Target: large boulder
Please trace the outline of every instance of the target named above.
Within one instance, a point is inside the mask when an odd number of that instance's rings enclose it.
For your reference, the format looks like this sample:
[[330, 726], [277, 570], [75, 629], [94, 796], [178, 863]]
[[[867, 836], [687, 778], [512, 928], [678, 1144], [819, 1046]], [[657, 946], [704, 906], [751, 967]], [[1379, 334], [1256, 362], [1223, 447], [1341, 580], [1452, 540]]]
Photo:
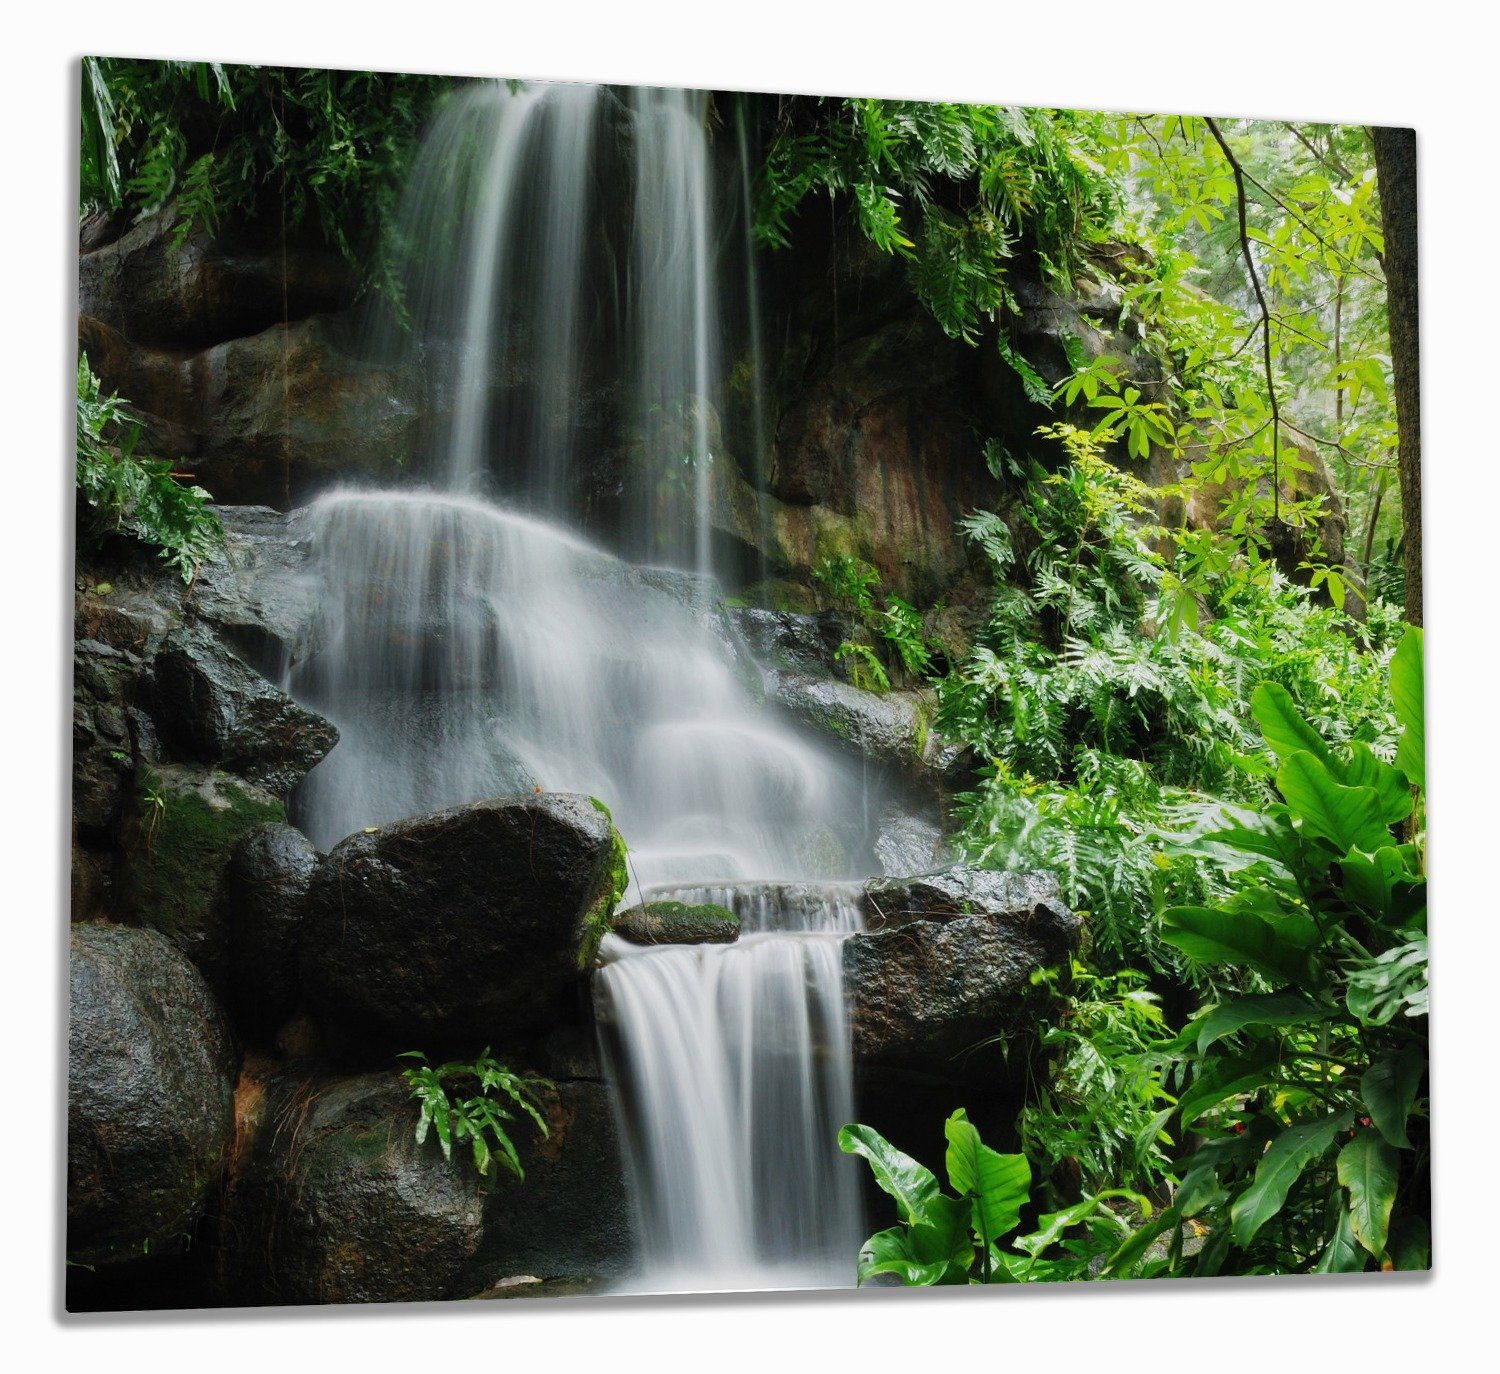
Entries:
[[1059, 900], [1055, 883], [1043, 876], [991, 873], [961, 867], [915, 878], [871, 880], [864, 891], [869, 931], [849, 938], [842, 950], [855, 1060], [862, 1069], [898, 1070], [961, 1082], [989, 1073], [996, 1055], [975, 1052], [993, 1046], [997, 1037], [1028, 1028], [1035, 997], [1032, 974], [1066, 961], [1077, 946], [1081, 922]]
[[220, 1268], [226, 1297], [237, 1303], [315, 1303], [417, 1301], [462, 1296], [458, 1281], [478, 1245], [484, 1208], [481, 1181], [460, 1148], [452, 1162], [444, 1160], [434, 1135], [419, 1147], [413, 1138], [417, 1110], [401, 1075], [385, 1071], [346, 1079], [308, 1079], [287, 1072], [256, 1088], [246, 1113], [246, 1140], [227, 1199]]
[[419, 1301], [476, 1295], [489, 1288], [531, 1287], [530, 1279], [591, 1281], [623, 1272], [632, 1254], [630, 1217], [608, 1091], [597, 1081], [545, 1083], [536, 1090], [548, 1136], [524, 1122], [510, 1130], [526, 1175], [522, 1181], [495, 1166], [487, 1179], [476, 1172], [466, 1143], [445, 1160], [435, 1133], [416, 1144], [417, 1107], [401, 1075], [384, 1071], [347, 1078], [312, 1077], [287, 1069], [246, 1093], [241, 1152], [226, 1203], [219, 1271], [223, 1294], [236, 1303], [312, 1303]]
[[229, 996], [241, 1023], [265, 1036], [273, 1035], [293, 1008], [297, 996], [299, 944], [306, 897], [319, 858], [316, 849], [302, 832], [286, 824], [268, 823], [248, 832], [231, 857], [224, 879], [223, 903], [228, 931]]
[[97, 1266], [172, 1254], [186, 1247], [217, 1185], [234, 1133], [233, 1088], [235, 1057], [229, 1029], [205, 981], [163, 936], [148, 929], [81, 923], [72, 928], [70, 959], [68, 1182], [68, 1257], [77, 1263]]
[[198, 625], [174, 628], [158, 651], [153, 664], [154, 692], [153, 713], [160, 736], [180, 754], [231, 771], [280, 795], [286, 795], [336, 744], [339, 732], [329, 721], [299, 705], [227, 648], [217, 635]]
[[226, 867], [243, 838], [259, 826], [285, 820], [284, 806], [276, 797], [243, 779], [195, 765], [163, 764], [141, 770], [122, 833], [119, 867], [121, 909], [137, 921], [163, 932], [220, 988], [226, 975], [228, 943], [227, 916], [221, 901]]
[[544, 1027], [557, 1018], [562, 999], [587, 969], [625, 884], [624, 849], [605, 809], [585, 796], [541, 794], [478, 802], [410, 818], [348, 837], [325, 857], [313, 879], [304, 931], [302, 970], [309, 1008], [324, 1024], [341, 1035], [405, 1050], [454, 1039], [484, 1039]]
[[764, 673], [767, 695], [794, 719], [864, 759], [886, 765], [913, 780], [941, 787], [957, 786], [966, 776], [966, 754], [961, 746], [947, 739], [933, 727], [937, 704], [930, 690], [875, 693], [831, 677], [816, 677], [771, 670]]

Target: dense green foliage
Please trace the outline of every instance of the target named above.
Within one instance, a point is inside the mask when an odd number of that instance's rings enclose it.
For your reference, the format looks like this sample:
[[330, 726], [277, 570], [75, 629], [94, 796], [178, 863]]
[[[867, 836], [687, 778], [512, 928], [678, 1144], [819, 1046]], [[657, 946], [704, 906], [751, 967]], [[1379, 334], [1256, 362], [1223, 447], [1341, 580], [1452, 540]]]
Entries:
[[1131, 958], [1157, 968], [1171, 966], [1158, 938], [1156, 917], [1164, 904], [1206, 896], [1220, 883], [1219, 865], [1186, 845], [1212, 797], [1254, 802], [1266, 797], [1271, 762], [1251, 712], [1251, 694], [1260, 682], [1277, 682], [1330, 737], [1390, 751], [1396, 732], [1382, 669], [1394, 622], [1381, 606], [1361, 625], [1214, 533], [1161, 525], [1153, 519], [1162, 495], [1106, 460], [1099, 438], [1065, 424], [1043, 432], [1061, 443], [1066, 462], [1055, 472], [989, 448], [991, 465], [1016, 493], [1006, 517], [979, 511], [964, 520], [966, 531], [993, 578], [989, 613], [968, 656], [940, 681], [939, 728], [970, 745], [987, 765], [982, 787], [960, 800], [961, 843], [978, 862], [1001, 868], [1040, 867], [1060, 873], [1068, 898], [1091, 914], [1096, 953], [1112, 966]]
[[506, 1123], [516, 1122], [520, 1111], [544, 1137], [550, 1133], [536, 1094], [543, 1080], [518, 1076], [493, 1059], [488, 1048], [473, 1063], [453, 1062], [432, 1066], [421, 1051], [409, 1051], [400, 1056], [415, 1061], [402, 1072], [419, 1106], [415, 1137], [418, 1146], [424, 1143], [430, 1130], [435, 1132], [445, 1158], [451, 1158], [453, 1143], [469, 1140], [476, 1172], [487, 1177], [494, 1160], [519, 1180], [524, 1180], [524, 1169]]
[[204, 489], [179, 483], [170, 462], [136, 452], [142, 427], [118, 396], [104, 396], [85, 356], [79, 356], [76, 386], [76, 484], [80, 505], [80, 539], [96, 543], [113, 535], [124, 535], [155, 549], [188, 582], [197, 566], [222, 541], [222, 530]]
[[81, 195], [84, 207], [149, 214], [173, 202], [179, 241], [196, 225], [212, 231], [236, 221], [271, 215], [284, 232], [306, 223], [364, 273], [365, 281], [393, 297], [398, 293], [389, 238], [402, 177], [420, 127], [435, 97], [453, 84], [449, 78], [326, 70], [88, 57], [84, 61]]
[[[759, 188], [756, 230], [761, 242], [777, 247], [789, 243], [795, 215], [814, 191], [846, 197], [860, 231], [876, 248], [905, 258], [913, 288], [950, 336], [973, 342], [1016, 304], [1007, 285], [1007, 267], [1018, 254], [1035, 255], [1048, 275], [1066, 286], [1082, 265], [1085, 245], [1102, 237], [1117, 208], [1116, 189], [1100, 165], [1099, 117], [1083, 112], [865, 99], [789, 100], [767, 154]], [[1045, 395], [1045, 384], [1000, 332], [988, 332], [1037, 398]]]
[[[986, 867], [1051, 870], [1088, 923], [1084, 957], [1050, 975], [1057, 1015], [1042, 1035], [1043, 1073], [1018, 1123], [1048, 1246], [1019, 1242], [1038, 1262], [1024, 1276], [1296, 1272], [1426, 1264], [1426, 946], [1420, 806], [1420, 639], [1401, 636], [1401, 547], [1378, 189], [1366, 130], [1031, 111], [1027, 153], [1007, 146], [1022, 133], [1007, 111], [838, 100], [790, 112], [767, 160], [759, 229], [767, 243], [785, 242], [797, 206], [821, 188], [875, 247], [907, 258], [914, 291], [951, 335], [1007, 350], [1008, 265], [1034, 252], [1054, 287], [1087, 277], [1115, 303], [1129, 358], [1065, 337], [1071, 374], [1048, 390], [1021, 368], [1030, 395], [1060, 416], [1019, 453], [988, 444], [982, 455], [1005, 497], [962, 523], [988, 588], [981, 624], [963, 653], [927, 653], [908, 673], [938, 688], [940, 729], [980, 759], [979, 785], [957, 802], [959, 849]], [[985, 1259], [945, 1198], [920, 1216], [897, 1196], [902, 1226], [871, 1239], [860, 1269], [923, 1284], [1012, 1274], [1015, 1241]], [[826, 596], [854, 617], [855, 679], [878, 688], [906, 665], [887, 636], [880, 588], [868, 570], [845, 559], [819, 569]], [[1028, 166], [1037, 215], [1018, 199], [1001, 215], [991, 162]]]
[[848, 1126], [839, 1135], [842, 1150], [865, 1157], [879, 1186], [895, 1200], [900, 1224], [869, 1237], [861, 1251], [857, 1270], [860, 1284], [886, 1275], [913, 1286], [1083, 1279], [1098, 1272], [1108, 1277], [1146, 1277], [1162, 1271], [1167, 1261], [1162, 1253], [1147, 1254], [1128, 1218], [1136, 1211], [1151, 1212], [1150, 1200], [1126, 1190], [1104, 1190], [1056, 1211], [1039, 1215], [1034, 1229], [1020, 1235], [1022, 1215], [1032, 1204], [1032, 1171], [1025, 1154], [1002, 1154], [985, 1145], [962, 1108], [945, 1122], [947, 1179], [955, 1195], [943, 1193], [933, 1173], [866, 1126]]

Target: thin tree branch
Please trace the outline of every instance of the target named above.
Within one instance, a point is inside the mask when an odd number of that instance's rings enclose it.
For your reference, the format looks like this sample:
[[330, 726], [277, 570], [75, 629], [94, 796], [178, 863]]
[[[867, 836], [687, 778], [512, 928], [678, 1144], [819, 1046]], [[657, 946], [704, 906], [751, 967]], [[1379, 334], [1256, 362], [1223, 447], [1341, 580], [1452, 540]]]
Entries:
[[1252, 252], [1248, 233], [1246, 179], [1242, 166], [1225, 139], [1216, 121], [1211, 117], [1205, 117], [1205, 123], [1229, 164], [1235, 177], [1240, 245], [1262, 318], [1263, 358], [1269, 408], [1271, 412], [1272, 456], [1273, 520], [1279, 523], [1279, 437], [1280, 415], [1274, 380], [1271, 333], [1272, 317]]

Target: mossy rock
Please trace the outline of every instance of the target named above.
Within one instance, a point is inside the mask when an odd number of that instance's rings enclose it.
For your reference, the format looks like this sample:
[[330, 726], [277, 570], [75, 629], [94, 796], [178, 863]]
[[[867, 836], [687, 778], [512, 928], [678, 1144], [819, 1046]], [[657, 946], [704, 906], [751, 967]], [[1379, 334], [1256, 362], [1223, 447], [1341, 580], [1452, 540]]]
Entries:
[[248, 832], [268, 823], [286, 821], [283, 803], [266, 791], [239, 778], [196, 766], [163, 765], [140, 772], [124, 843], [122, 890], [126, 911], [140, 923], [161, 931], [214, 982], [221, 982], [226, 963], [227, 929], [220, 896], [229, 859]]
[[617, 916], [613, 923], [613, 932], [632, 943], [649, 945], [674, 944], [733, 943], [740, 934], [740, 918], [726, 907], [711, 903], [691, 904], [678, 901], [651, 901], [633, 907]]

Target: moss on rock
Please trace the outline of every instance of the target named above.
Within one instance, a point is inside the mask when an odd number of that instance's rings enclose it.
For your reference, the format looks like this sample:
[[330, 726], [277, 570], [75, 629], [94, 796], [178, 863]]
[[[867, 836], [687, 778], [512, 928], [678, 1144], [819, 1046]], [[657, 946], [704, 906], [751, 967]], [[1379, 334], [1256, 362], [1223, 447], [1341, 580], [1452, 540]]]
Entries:
[[614, 933], [635, 944], [689, 944], [734, 942], [740, 934], [740, 918], [726, 907], [710, 903], [693, 904], [676, 901], [651, 901], [631, 908], [614, 919]]
[[266, 791], [239, 778], [192, 765], [164, 765], [139, 772], [122, 863], [122, 888], [126, 909], [139, 922], [162, 932], [214, 981], [224, 973], [226, 932], [219, 900], [225, 869], [234, 850], [247, 834], [264, 823], [285, 821], [284, 805]]

